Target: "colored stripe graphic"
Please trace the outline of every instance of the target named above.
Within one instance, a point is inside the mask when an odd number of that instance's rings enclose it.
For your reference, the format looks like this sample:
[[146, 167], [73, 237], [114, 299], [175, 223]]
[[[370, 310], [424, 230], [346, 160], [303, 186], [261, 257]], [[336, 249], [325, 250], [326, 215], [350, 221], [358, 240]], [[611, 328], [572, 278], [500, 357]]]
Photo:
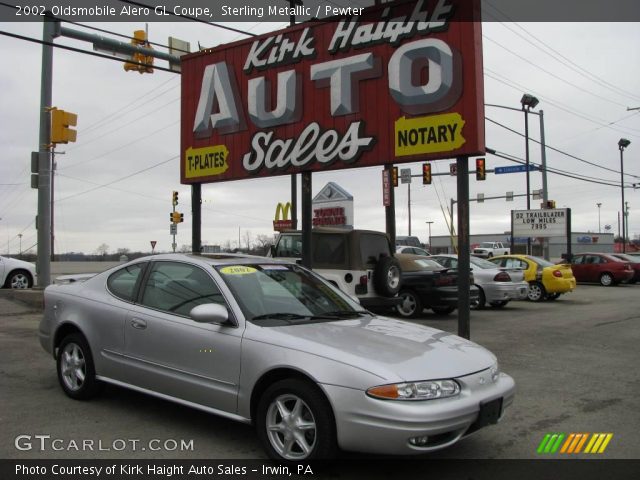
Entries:
[[596, 454], [600, 454], [604, 452], [613, 437], [613, 433], [577, 433], [573, 432], [568, 434], [562, 433], [547, 433], [542, 440], [537, 449], [537, 454], [553, 454], [557, 453], [564, 454], [577, 454], [581, 453]]
[[553, 433], [551, 434], [546, 434], [539, 446], [536, 453], [556, 453], [561, 443], [565, 436], [565, 433]]

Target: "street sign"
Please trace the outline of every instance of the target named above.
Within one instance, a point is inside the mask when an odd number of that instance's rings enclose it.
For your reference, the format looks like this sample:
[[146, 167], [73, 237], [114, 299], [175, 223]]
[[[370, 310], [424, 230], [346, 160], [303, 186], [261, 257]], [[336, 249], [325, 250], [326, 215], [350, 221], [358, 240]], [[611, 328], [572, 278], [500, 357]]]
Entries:
[[157, 243], [157, 241], [150, 241], [151, 247], [152, 247], [152, 251], [154, 250]]
[[509, 191], [507, 192], [506, 193], [506, 201], [513, 201], [514, 199], [514, 193], [513, 191]]
[[483, 203], [484, 201], [484, 193], [478, 193], [477, 196], [477, 202], [479, 203]]
[[401, 178], [401, 183], [404, 184], [410, 184], [411, 182], [411, 169], [409, 168], [404, 168], [400, 170]]
[[[526, 172], [526, 165], [511, 165], [513, 166], [495, 167], [494, 172], [496, 174], [504, 174], [511, 173]], [[529, 165], [529, 171], [537, 170], [537, 167], [533, 165]]]
[[391, 173], [389, 170], [382, 170], [383, 196], [383, 206], [387, 207], [391, 205], [391, 181], [390, 177]]
[[533, 190], [532, 192], [533, 198], [534, 200], [543, 198], [543, 193], [542, 189], [538, 189], [540, 190]]
[[177, 225], [172, 223], [170, 225], [170, 234], [172, 235], [176, 235], [177, 233]]

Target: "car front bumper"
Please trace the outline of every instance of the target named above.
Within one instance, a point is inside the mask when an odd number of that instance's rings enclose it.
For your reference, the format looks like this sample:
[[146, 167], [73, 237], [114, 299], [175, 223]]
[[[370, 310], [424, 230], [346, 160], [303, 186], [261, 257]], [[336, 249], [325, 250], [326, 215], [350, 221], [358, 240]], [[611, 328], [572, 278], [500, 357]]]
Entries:
[[[332, 402], [336, 419], [338, 442], [342, 449], [370, 453], [400, 455], [415, 455], [444, 448], [456, 442], [465, 435], [485, 426], [486, 422], [481, 405], [487, 405], [490, 401], [495, 405], [502, 405], [498, 414], [501, 419], [504, 411], [513, 401], [515, 393], [515, 383], [511, 377], [502, 373], [495, 382], [490, 379], [489, 370], [484, 371], [456, 379], [461, 386], [461, 393], [455, 397], [437, 400], [417, 401], [404, 401], [382, 400], [369, 397], [364, 391], [332, 385], [322, 385]], [[423, 446], [416, 446], [409, 442], [411, 438], [428, 436], [428, 442]]]

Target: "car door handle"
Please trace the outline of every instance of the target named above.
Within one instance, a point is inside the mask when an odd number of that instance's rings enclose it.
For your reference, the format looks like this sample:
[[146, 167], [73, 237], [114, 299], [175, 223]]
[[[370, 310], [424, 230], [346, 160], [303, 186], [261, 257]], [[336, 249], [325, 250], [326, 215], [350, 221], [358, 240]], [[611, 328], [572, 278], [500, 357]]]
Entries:
[[130, 324], [131, 322], [132, 327], [138, 329], [144, 329], [147, 327], [147, 323], [143, 320], [138, 318], [132, 318]]

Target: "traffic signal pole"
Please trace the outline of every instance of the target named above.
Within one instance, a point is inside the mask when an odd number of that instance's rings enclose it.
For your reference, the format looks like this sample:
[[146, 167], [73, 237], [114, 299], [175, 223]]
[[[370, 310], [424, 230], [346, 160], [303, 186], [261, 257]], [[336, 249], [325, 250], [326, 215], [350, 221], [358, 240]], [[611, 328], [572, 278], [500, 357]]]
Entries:
[[52, 103], [52, 74], [53, 52], [52, 42], [57, 35], [56, 30], [57, 22], [49, 12], [45, 12], [43, 27], [42, 63], [41, 72], [41, 90], [38, 159], [38, 211], [36, 219], [37, 237], [37, 258], [36, 262], [37, 280], [37, 288], [44, 288], [51, 283], [51, 201], [51, 172], [52, 162], [50, 150], [50, 115], [49, 108]]

